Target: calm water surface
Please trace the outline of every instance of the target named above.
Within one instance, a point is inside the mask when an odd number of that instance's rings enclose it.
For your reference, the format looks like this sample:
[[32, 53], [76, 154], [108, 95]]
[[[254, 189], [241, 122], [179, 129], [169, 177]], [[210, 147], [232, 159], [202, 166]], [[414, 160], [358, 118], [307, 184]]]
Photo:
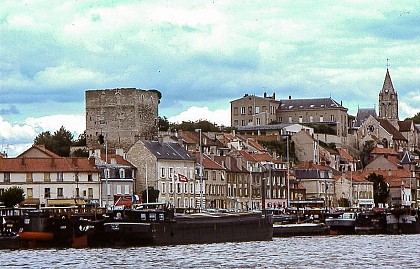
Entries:
[[403, 235], [393, 236], [389, 235], [361, 236], [334, 236], [275, 238], [269, 242], [226, 243], [222, 244], [190, 245], [158, 247], [80, 249], [56, 249], [22, 250], [13, 251], [7, 250], [0, 250], [0, 268], [7, 268], [420, 268], [420, 235]]

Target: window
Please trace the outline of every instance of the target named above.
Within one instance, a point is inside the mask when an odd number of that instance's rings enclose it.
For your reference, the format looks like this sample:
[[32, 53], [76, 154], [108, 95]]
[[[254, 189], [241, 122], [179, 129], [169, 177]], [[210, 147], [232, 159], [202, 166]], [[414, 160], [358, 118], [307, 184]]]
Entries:
[[261, 123], [261, 122], [260, 118], [256, 118], [256, 125], [260, 125]]
[[111, 195], [111, 188], [110, 184], [105, 185], [107, 186], [106, 192], [108, 197], [109, 196]]
[[185, 208], [189, 207], [188, 203], [189, 199], [188, 198], [184, 198], [184, 207], [187, 207]]
[[76, 197], [80, 197], [80, 189], [78, 188], [75, 189], [76, 193]]
[[5, 174], [4, 172], [4, 182], [10, 182], [10, 172], [6, 172]]
[[309, 119], [309, 120], [312, 124], [313, 120], [313, 116], [310, 116]]
[[116, 192], [117, 194], [121, 194], [122, 192], [122, 186], [120, 185], [116, 185]]
[[173, 177], [174, 171], [173, 167], [169, 167], [169, 178], [172, 179]]
[[26, 182], [33, 182], [33, 173], [26, 173]]
[[188, 192], [188, 183], [184, 183], [184, 193], [187, 194]]
[[50, 188], [45, 188], [44, 191], [44, 198], [50, 198]]
[[63, 172], [57, 172], [57, 182], [62, 182], [63, 180]]
[[171, 182], [169, 184], [169, 193], [173, 194], [171, 193], [173, 193], [173, 184], [175, 183]]
[[241, 120], [241, 126], [245, 126], [245, 120]]
[[125, 177], [125, 169], [124, 168], [120, 168], [119, 171], [119, 175], [120, 179], [124, 179]]
[[62, 198], [63, 196], [63, 188], [57, 188], [57, 198]]
[[241, 107], [241, 115], [245, 115], [246, 111], [246, 108], [245, 107]]
[[260, 109], [259, 108], [257, 105], [255, 108], [255, 114], [259, 114]]
[[233, 113], [236, 117], [238, 114], [238, 107], [234, 107], [234, 112]]
[[129, 190], [129, 185], [124, 185], [124, 194], [129, 194], [130, 193]]
[[161, 178], [165, 178], [165, 174], [166, 168], [165, 167], [161, 167], [160, 172], [160, 176]]
[[93, 188], [88, 188], [88, 197], [89, 199], [93, 199]]
[[182, 184], [181, 183], [177, 183], [177, 192], [179, 195], [182, 191]]
[[282, 117], [279, 117], [278, 121], [280, 122], [278, 123], [282, 123]]
[[83, 190], [83, 197], [86, 197], [87, 193], [87, 191], [85, 190]]
[[93, 177], [92, 174], [88, 174], [88, 182], [92, 182], [93, 181]]
[[78, 182], [79, 180], [79, 176], [77, 172], [75, 175], [75, 182]]
[[27, 198], [33, 198], [33, 188], [27, 188], [27, 193], [26, 191], [27, 195]]
[[324, 120], [322, 114], [320, 117], [320, 122], [323, 122]]
[[234, 120], [234, 126], [238, 126], [238, 120]]
[[164, 194], [166, 193], [166, 183], [164, 182], [162, 182], [161, 192]]
[[249, 106], [248, 109], [248, 115], [252, 115], [253, 111], [253, 110], [252, 106]]
[[190, 168], [189, 173], [189, 178], [192, 179], [194, 178], [194, 169]]
[[288, 119], [290, 124], [291, 123], [294, 121], [292, 121], [292, 117], [290, 115]]
[[334, 122], [334, 115], [332, 115], [330, 116], [331, 122]]
[[299, 116], [299, 123], [302, 123], [303, 121], [303, 116]]

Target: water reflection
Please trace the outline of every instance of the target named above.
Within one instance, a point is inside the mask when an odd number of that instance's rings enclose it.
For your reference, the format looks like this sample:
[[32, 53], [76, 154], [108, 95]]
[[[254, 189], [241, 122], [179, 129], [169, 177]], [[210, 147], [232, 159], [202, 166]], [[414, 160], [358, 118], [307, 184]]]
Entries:
[[168, 268], [419, 268], [420, 258], [420, 251], [418, 247], [420, 235], [402, 235], [398, 236], [384, 235], [374, 236], [332, 236], [310, 237], [275, 238], [270, 242], [257, 242], [191, 245], [155, 247], [127, 248], [57, 249], [21, 250], [13, 251], [0, 251], [1, 267], [14, 268]]

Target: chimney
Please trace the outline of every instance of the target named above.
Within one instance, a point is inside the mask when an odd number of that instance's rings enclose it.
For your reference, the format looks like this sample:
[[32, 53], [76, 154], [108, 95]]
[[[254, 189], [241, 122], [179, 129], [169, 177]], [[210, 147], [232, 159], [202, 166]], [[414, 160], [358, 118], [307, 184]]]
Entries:
[[76, 167], [78, 167], [78, 158], [72, 158], [72, 164]]
[[275, 100], [275, 93], [273, 93], [272, 98], [273, 99]]
[[292, 98], [292, 96], [290, 94], [288, 98], [290, 101]]
[[93, 166], [95, 165], [95, 158], [93, 157], [89, 157], [88, 161], [89, 159], [89, 164]]
[[264, 98], [267, 98], [267, 94], [268, 93], [264, 92]]

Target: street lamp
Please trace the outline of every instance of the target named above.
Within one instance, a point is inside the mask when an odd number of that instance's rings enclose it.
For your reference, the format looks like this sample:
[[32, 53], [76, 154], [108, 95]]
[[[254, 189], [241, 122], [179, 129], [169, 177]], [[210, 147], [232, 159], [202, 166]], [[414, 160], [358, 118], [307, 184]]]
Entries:
[[200, 162], [200, 199], [200, 212], [202, 211], [203, 207], [203, 180], [202, 176], [203, 172], [203, 167], [202, 165], [203, 161], [202, 144], [202, 129], [195, 129], [196, 132], [199, 132], [199, 144]]

